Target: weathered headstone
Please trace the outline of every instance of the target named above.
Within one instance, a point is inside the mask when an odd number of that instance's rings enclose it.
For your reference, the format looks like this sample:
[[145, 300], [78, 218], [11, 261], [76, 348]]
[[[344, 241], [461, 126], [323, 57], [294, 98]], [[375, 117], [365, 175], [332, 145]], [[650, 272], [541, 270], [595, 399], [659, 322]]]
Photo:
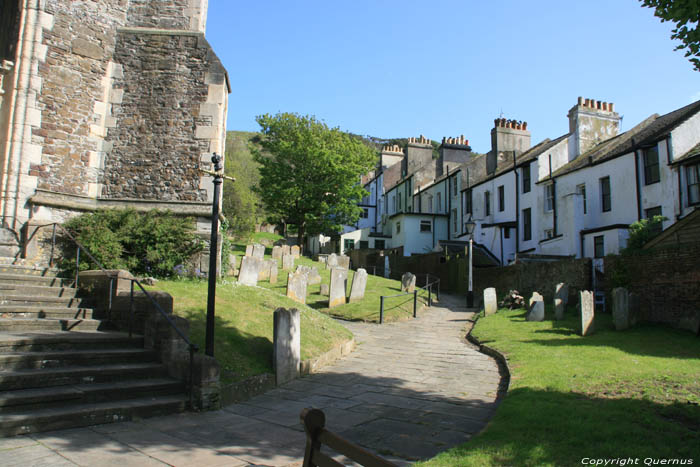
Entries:
[[526, 316], [526, 321], [543, 321], [545, 316], [545, 312], [544, 301], [543, 296], [536, 292], [534, 292], [529, 302], [530, 303], [529, 310]]
[[612, 312], [613, 322], [616, 330], [627, 330], [630, 326], [630, 303], [628, 289], [621, 287], [613, 289], [612, 293], [613, 297], [613, 305]]
[[279, 308], [274, 312], [273, 345], [273, 363], [277, 385], [280, 385], [299, 377], [300, 373], [300, 312], [296, 309], [289, 309]]
[[307, 285], [306, 276], [300, 273], [289, 273], [288, 276], [287, 290], [286, 295], [293, 300], [297, 301], [299, 303], [305, 304], [306, 298], [307, 289]]
[[265, 247], [264, 245], [260, 244], [255, 244], [254, 243], [253, 248], [252, 256], [259, 259], [264, 259]]
[[270, 273], [269, 280], [270, 284], [275, 284], [277, 283], [278, 275], [278, 269], [276, 260], [275, 259], [274, 264], [271, 264], [270, 269]]
[[273, 246], [271, 255], [272, 259], [274, 259], [278, 261], [281, 260], [282, 256], [282, 247], [278, 245], [274, 246]]
[[484, 307], [485, 315], [489, 315], [497, 313], [497, 299], [496, 288], [491, 287], [484, 289], [483, 293]]
[[247, 256], [242, 258], [240, 270], [238, 278], [238, 284], [253, 286], [257, 285], [259, 272], [262, 265], [260, 260], [251, 256]]
[[270, 280], [272, 268], [277, 269], [277, 264], [276, 260], [262, 260], [261, 265], [258, 276], [258, 281]]
[[331, 253], [333, 254], [328, 255], [326, 262], [326, 269], [331, 269], [337, 267], [338, 267], [338, 263], [337, 256], [335, 253]]
[[555, 298], [558, 298], [562, 300], [562, 303], [565, 307], [568, 303], [569, 288], [567, 284], [563, 283], [558, 283], [555, 287]]
[[253, 255], [253, 245], [247, 245], [246, 248], [245, 256], [248, 257], [252, 257]]
[[292, 245], [290, 249], [290, 254], [294, 256], [295, 258], [299, 258], [300, 256], [300, 247], [296, 245]]
[[348, 273], [347, 269], [337, 268], [333, 268], [331, 271], [329, 293], [329, 308], [336, 306], [341, 305], [346, 303], [346, 285]]
[[290, 249], [289, 245], [282, 245], [282, 256], [287, 255], [285, 254], [290, 254]]
[[318, 258], [318, 262], [323, 263], [321, 264], [326, 264], [327, 260], [327, 255], [319, 255]]
[[558, 320], [563, 320], [564, 318], [565, 306], [564, 302], [561, 298], [557, 297], [558, 298], [554, 298], [554, 303], [555, 319]]
[[415, 289], [416, 280], [416, 276], [409, 272], [407, 272], [402, 275], [401, 284], [401, 291], [406, 292], [412, 293]]
[[580, 298], [579, 307], [581, 318], [581, 335], [585, 336], [593, 333], [594, 329], [594, 296], [592, 291], [580, 291]]
[[284, 270], [291, 271], [294, 267], [294, 259], [293, 255], [289, 254], [286, 254], [282, 256], [282, 269]]
[[321, 281], [321, 277], [316, 267], [312, 267], [303, 265], [298, 265], [295, 272], [302, 273], [307, 276], [307, 281], [308, 285], [319, 284]]
[[350, 265], [350, 256], [340, 255], [338, 256], [337, 257], [337, 267], [341, 267], [345, 269], [349, 269]]
[[367, 279], [368, 275], [365, 269], [361, 268], [354, 273], [349, 300], [350, 302], [354, 302], [363, 299], [367, 283]]
[[329, 285], [327, 284], [321, 284], [320, 287], [320, 295], [327, 296], [329, 295]]
[[229, 264], [227, 274], [230, 275], [234, 275], [235, 269], [236, 271], [237, 258], [235, 255], [231, 254], [229, 256]]

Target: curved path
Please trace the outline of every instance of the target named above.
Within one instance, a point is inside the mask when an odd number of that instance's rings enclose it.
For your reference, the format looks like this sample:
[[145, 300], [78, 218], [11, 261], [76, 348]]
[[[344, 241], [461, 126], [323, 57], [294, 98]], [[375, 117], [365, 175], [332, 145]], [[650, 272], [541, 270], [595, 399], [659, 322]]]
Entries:
[[179, 466], [300, 465], [305, 439], [299, 420], [300, 409], [312, 406], [325, 410], [329, 429], [398, 463], [427, 458], [465, 441], [484, 427], [494, 410], [501, 380], [497, 363], [464, 341], [464, 328], [473, 315], [463, 307], [463, 299], [443, 295], [441, 302], [420, 315], [418, 319], [383, 325], [344, 323], [355, 335], [358, 346], [355, 352], [319, 373], [295, 381], [243, 403], [229, 406], [219, 411], [200, 414], [181, 414], [144, 420], [53, 432], [0, 440], [0, 465], [172, 465]]

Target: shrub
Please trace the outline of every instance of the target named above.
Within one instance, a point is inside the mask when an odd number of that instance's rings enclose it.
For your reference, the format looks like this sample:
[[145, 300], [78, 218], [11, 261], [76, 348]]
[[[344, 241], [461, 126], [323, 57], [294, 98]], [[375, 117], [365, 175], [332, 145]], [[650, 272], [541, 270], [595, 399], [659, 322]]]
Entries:
[[[131, 209], [124, 210], [105, 210], [83, 214], [68, 221], [64, 226], [106, 269], [127, 269], [136, 274], [145, 274], [160, 277], [168, 277], [174, 275], [175, 266], [186, 262], [196, 253], [202, 251], [203, 243], [194, 232], [194, 222], [192, 218], [179, 217], [168, 211], [151, 210], [142, 214]], [[59, 264], [62, 269], [73, 274], [76, 268], [76, 245], [65, 236], [61, 240], [63, 259]], [[99, 268], [87, 255], [81, 252], [80, 270]]]
[[641, 250], [646, 243], [658, 235], [662, 229], [662, 222], [668, 220], [665, 216], [657, 215], [649, 219], [642, 219], [629, 225], [629, 233], [630, 235], [627, 241], [627, 246], [622, 251], [623, 254], [630, 254]]

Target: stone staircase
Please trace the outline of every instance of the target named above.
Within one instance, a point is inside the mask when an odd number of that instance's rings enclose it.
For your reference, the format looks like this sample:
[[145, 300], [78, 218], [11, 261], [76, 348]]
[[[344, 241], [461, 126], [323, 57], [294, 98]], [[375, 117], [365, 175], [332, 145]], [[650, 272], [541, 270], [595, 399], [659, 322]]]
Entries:
[[56, 277], [56, 270], [28, 265], [16, 265], [0, 260], [0, 436], [5, 436], [128, 420], [185, 410], [187, 399], [183, 382], [168, 377], [166, 366], [159, 362], [154, 351], [144, 348], [143, 336], [130, 337], [124, 333], [100, 331], [102, 321], [94, 319], [89, 300], [79, 297], [76, 289], [68, 286], [72, 281]]

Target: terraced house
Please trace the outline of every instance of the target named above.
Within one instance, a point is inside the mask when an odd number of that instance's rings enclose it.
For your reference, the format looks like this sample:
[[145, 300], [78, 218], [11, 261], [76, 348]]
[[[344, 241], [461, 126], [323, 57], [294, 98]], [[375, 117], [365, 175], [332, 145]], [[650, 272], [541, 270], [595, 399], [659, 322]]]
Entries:
[[474, 154], [464, 138], [443, 138], [437, 159], [427, 158], [430, 141], [422, 137], [410, 139], [404, 154], [396, 147], [383, 148], [382, 159], [391, 154], [391, 164], [382, 163], [365, 186], [373, 190], [372, 215], [358, 228], [347, 227], [341, 238], [344, 248], [379, 248], [369, 240], [381, 236], [380, 247], [407, 256], [452, 247], [461, 250], [468, 240], [466, 222], [476, 223], [473, 235], [478, 250], [496, 264], [505, 265], [526, 254], [568, 257], [598, 257], [618, 252], [627, 245], [629, 224], [656, 215], [665, 216], [664, 230], [700, 206], [700, 101], [664, 115], [653, 114], [626, 132], [620, 132], [620, 117], [612, 103], [580, 98], [568, 113], [570, 132], [532, 145], [527, 123], [500, 118], [495, 120], [491, 134], [492, 148], [487, 154]]

